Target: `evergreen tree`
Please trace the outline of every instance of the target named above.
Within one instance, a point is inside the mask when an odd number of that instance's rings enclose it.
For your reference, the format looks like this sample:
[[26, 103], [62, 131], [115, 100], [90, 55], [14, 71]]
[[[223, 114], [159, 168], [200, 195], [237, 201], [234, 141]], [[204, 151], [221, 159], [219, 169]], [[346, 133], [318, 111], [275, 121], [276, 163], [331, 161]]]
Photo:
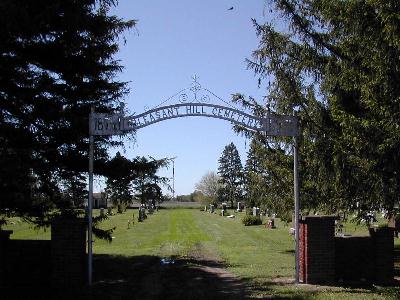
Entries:
[[278, 149], [269, 148], [262, 142], [257, 139], [253, 139], [251, 143], [245, 168], [245, 181], [246, 201], [247, 207], [257, 206], [265, 208], [276, 213], [281, 217], [289, 218], [293, 209], [293, 177], [290, 167], [293, 163], [292, 157], [284, 152]]
[[[109, 14], [109, 10], [116, 2], [111, 0], [92, 0], [84, 1], [62, 0], [23, 0], [17, 1], [1, 0], [0, 3], [2, 14], [0, 21], [0, 161], [2, 171], [0, 177], [0, 210], [9, 208], [16, 212], [42, 216], [54, 208], [65, 208], [66, 201], [62, 196], [62, 182], [81, 177], [87, 170], [88, 144], [88, 117], [91, 107], [100, 112], [112, 113], [117, 109], [122, 98], [127, 91], [124, 82], [116, 81], [115, 76], [123, 69], [113, 57], [118, 50], [118, 38], [121, 33], [134, 25], [134, 21], [125, 21]], [[107, 158], [106, 148], [114, 143], [106, 137], [96, 138], [95, 153], [96, 160]], [[14, 167], [5, 169], [8, 165]]]
[[134, 166], [134, 173], [132, 181], [134, 192], [134, 198], [143, 204], [147, 203], [148, 201], [152, 201], [153, 206], [157, 202], [162, 202], [163, 198], [162, 190], [161, 186], [163, 185], [169, 187], [168, 183], [170, 179], [156, 175], [160, 168], [169, 166], [170, 160], [168, 159], [162, 159], [158, 160], [152, 159], [148, 159], [145, 157], [136, 157], [132, 162]]
[[221, 178], [220, 183], [221, 181], [222, 187], [220, 190], [222, 194], [222, 199], [231, 202], [231, 206], [232, 208], [235, 200], [241, 200], [243, 193], [242, 187], [243, 181], [243, 169], [240, 157], [238, 151], [236, 147], [233, 143], [231, 143], [225, 147], [221, 156], [218, 161], [219, 162], [218, 173]]
[[86, 189], [87, 182], [86, 177], [80, 174], [76, 175], [74, 174], [66, 180], [62, 187], [62, 196], [64, 200], [65, 207], [76, 207], [74, 208], [82, 207], [88, 199], [88, 192]]
[[134, 163], [120, 154], [120, 152], [117, 152], [114, 158], [107, 162], [106, 167], [106, 187], [105, 191], [108, 197], [114, 205], [119, 205], [122, 203], [127, 206], [132, 200], [133, 195], [132, 192], [132, 183], [133, 177]]
[[[339, 209], [354, 210], [359, 202], [359, 217], [363, 217], [370, 210], [384, 208], [391, 214], [395, 213], [395, 206], [399, 202], [400, 182], [400, 154], [398, 150], [400, 145], [399, 131], [400, 87], [398, 83], [400, 78], [400, 2], [395, 0], [381, 1], [350, 1], [328, 0], [315, 1], [271, 0], [268, 5], [283, 17], [288, 27], [275, 26], [273, 22], [255, 25], [260, 41], [259, 48], [253, 52], [253, 59], [248, 61], [249, 67], [259, 74], [259, 83], [268, 82], [266, 108], [240, 95], [235, 95], [234, 100], [253, 108], [256, 113], [292, 114], [296, 110], [301, 122], [302, 134], [300, 142], [300, 166], [302, 207], [333, 212]], [[289, 154], [291, 149], [286, 147], [291, 140], [284, 138], [267, 138], [268, 147]], [[289, 175], [289, 164], [276, 162], [271, 170], [286, 168]]]
[[262, 147], [257, 139], [252, 139], [249, 150], [247, 154], [247, 157], [244, 170], [244, 188], [246, 203], [247, 207], [261, 206], [261, 202], [262, 203], [266, 196], [266, 182], [264, 174], [265, 169], [263, 169], [262, 164], [262, 160], [258, 154], [262, 151], [261, 147]]

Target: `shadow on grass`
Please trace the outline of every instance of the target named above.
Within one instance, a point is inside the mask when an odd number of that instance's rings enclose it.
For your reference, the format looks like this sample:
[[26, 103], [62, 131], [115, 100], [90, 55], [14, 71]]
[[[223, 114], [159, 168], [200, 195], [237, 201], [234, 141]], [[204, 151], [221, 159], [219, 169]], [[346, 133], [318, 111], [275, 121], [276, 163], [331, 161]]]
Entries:
[[191, 300], [198, 299], [248, 299], [245, 282], [226, 271], [223, 264], [219, 262], [194, 259], [175, 259], [173, 264], [161, 264], [162, 257], [154, 256], [132, 256], [94, 255], [93, 264], [93, 287], [88, 287], [56, 289], [45, 286], [35, 287], [1, 288], [0, 293], [1, 299], [70, 299], [74, 300], [81, 299], [185, 299]]
[[[74, 300], [83, 299], [187, 299], [191, 300], [200, 299], [210, 300], [215, 299], [289, 299], [304, 300], [313, 299], [326, 289], [322, 287], [301, 288], [284, 281], [265, 280], [257, 282], [252, 279], [240, 279], [227, 272], [224, 263], [199, 259], [176, 259], [173, 264], [161, 264], [162, 257], [154, 256], [132, 256], [94, 255], [94, 278], [92, 287], [85, 286], [80, 288], [53, 289], [47, 286], [24, 288], [18, 288], [0, 289], [0, 299], [70, 299]], [[397, 299], [400, 291], [398, 287], [391, 287], [383, 288], [371, 286], [359, 288], [346, 289], [346, 293], [353, 294], [361, 293], [371, 295], [375, 293]], [[343, 293], [343, 289], [326, 287], [330, 294]], [[399, 263], [400, 256], [394, 260]], [[400, 252], [400, 248], [395, 250]], [[342, 300], [344, 295], [340, 295]]]
[[243, 283], [238, 279], [217, 271], [223, 267], [220, 263], [213, 261], [207, 261], [176, 259], [174, 263], [164, 264], [161, 263], [161, 257], [153, 256], [144, 256], [128, 257], [101, 255], [95, 257], [94, 262], [95, 266], [95, 283], [92, 290], [92, 294], [96, 299], [100, 296], [106, 294], [113, 296], [122, 297], [122, 299], [221, 299], [226, 298], [228, 294], [234, 299], [243, 299]]

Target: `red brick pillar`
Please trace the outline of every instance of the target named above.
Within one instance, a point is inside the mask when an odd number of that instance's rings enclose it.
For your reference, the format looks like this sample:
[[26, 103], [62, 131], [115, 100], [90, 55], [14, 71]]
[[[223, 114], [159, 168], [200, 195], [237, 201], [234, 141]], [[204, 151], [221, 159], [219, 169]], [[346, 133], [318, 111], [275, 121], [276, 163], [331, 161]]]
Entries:
[[326, 284], [333, 283], [335, 279], [335, 249], [334, 228], [335, 216], [308, 216], [303, 218], [300, 225], [299, 238], [300, 239], [299, 248], [300, 281], [304, 283], [317, 284]]
[[7, 278], [7, 271], [8, 267], [7, 263], [8, 247], [10, 236], [13, 232], [14, 231], [8, 230], [0, 230], [0, 286], [4, 286], [8, 283], [6, 282]]
[[86, 253], [86, 223], [83, 219], [67, 218], [58, 218], [52, 222], [51, 239], [52, 261], [52, 282], [53, 286], [77, 286], [85, 284], [86, 274], [87, 274]]
[[371, 228], [370, 233], [373, 240], [374, 249], [375, 265], [375, 281], [379, 284], [392, 284], [394, 279], [394, 232], [393, 234], [394, 229], [389, 227], [385, 227], [381, 228]]
[[301, 220], [300, 219], [299, 230], [299, 281], [305, 283], [306, 281], [306, 268], [307, 264], [306, 259], [306, 244], [307, 246], [306, 239], [306, 235], [307, 227], [305, 223]]

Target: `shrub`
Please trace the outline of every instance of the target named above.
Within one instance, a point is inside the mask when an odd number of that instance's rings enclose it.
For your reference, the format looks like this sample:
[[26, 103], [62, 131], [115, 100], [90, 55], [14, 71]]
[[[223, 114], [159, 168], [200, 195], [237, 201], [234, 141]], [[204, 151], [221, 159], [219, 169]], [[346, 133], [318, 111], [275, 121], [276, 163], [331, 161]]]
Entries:
[[127, 206], [126, 203], [121, 203], [117, 204], [117, 213], [120, 213], [121, 214], [127, 210]]
[[242, 223], [246, 226], [254, 225], [258, 225], [262, 224], [262, 222], [260, 218], [256, 216], [247, 215], [242, 219]]

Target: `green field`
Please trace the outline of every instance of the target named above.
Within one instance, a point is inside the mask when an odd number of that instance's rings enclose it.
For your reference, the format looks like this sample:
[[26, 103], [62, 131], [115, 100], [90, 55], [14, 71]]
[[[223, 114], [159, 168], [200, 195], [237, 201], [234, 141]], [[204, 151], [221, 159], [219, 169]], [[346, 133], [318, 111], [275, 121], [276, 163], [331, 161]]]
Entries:
[[[197, 209], [163, 209], [150, 216], [142, 223], [135, 222], [128, 230], [128, 222], [137, 211], [129, 210], [123, 214], [112, 215], [102, 226], [106, 228], [115, 227], [112, 243], [94, 238], [94, 270], [95, 288], [88, 292], [91, 295], [109, 296], [116, 299], [161, 299], [208, 298], [214, 294], [216, 300], [222, 295], [228, 295], [233, 299], [272, 298], [286, 299], [399, 299], [400, 288], [371, 286], [363, 287], [329, 287], [291, 284], [294, 274], [294, 239], [289, 234], [289, 227], [278, 220], [276, 230], [267, 229], [263, 226], [244, 227], [240, 221], [242, 215], [238, 215], [235, 219], [224, 218], [217, 215], [202, 212]], [[27, 238], [44, 239], [49, 238], [49, 232], [37, 231], [13, 218], [14, 223], [6, 227], [15, 231], [11, 238]], [[346, 224], [347, 233], [363, 234], [367, 232], [365, 228], [351, 224]], [[174, 264], [160, 264], [160, 259], [173, 258]], [[180, 292], [169, 293], [171, 289]], [[400, 244], [396, 239], [396, 247]]]

